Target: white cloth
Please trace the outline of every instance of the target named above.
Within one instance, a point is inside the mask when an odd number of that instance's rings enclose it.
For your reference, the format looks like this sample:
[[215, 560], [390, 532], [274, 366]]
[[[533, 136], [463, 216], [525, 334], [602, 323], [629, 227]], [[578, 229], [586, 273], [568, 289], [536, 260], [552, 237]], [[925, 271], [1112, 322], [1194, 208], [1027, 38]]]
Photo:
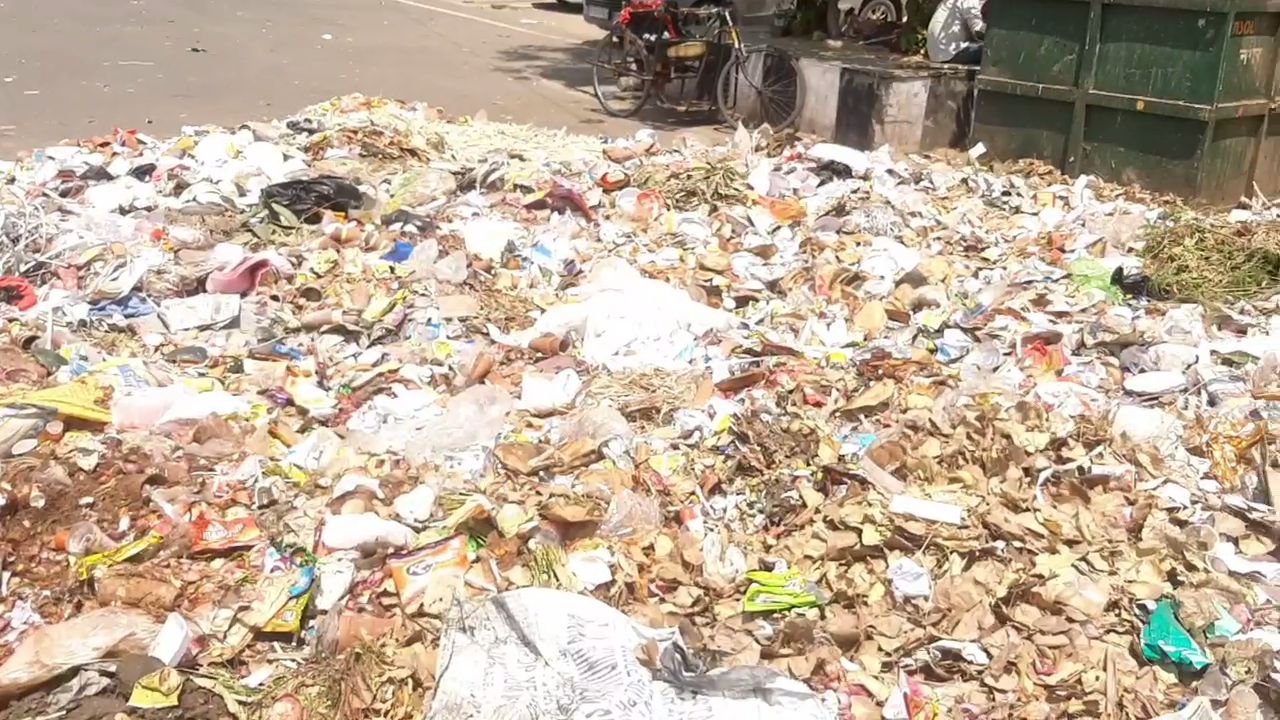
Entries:
[[965, 46], [980, 40], [986, 29], [986, 25], [981, 13], [984, 0], [942, 0], [931, 19], [927, 35], [927, 49], [930, 60], [934, 62], [948, 62]]

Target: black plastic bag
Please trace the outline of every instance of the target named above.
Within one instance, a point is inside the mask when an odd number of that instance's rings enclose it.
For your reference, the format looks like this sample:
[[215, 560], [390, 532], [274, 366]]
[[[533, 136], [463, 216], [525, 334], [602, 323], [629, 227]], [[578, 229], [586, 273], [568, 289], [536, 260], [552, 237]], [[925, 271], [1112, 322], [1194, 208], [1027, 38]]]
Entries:
[[428, 233], [435, 230], [435, 223], [429, 218], [403, 209], [399, 209], [382, 217], [381, 222], [382, 226], [389, 228], [397, 226], [402, 230], [420, 233]]
[[1116, 266], [1110, 278], [1110, 283], [1128, 296], [1156, 300], [1165, 300], [1170, 299], [1169, 294], [1160, 288], [1151, 277], [1139, 270], [1127, 269], [1122, 266]]
[[286, 128], [295, 133], [311, 135], [321, 132], [323, 128], [317, 120], [309, 118], [297, 118], [286, 121]]
[[96, 182], [115, 180], [115, 176], [103, 165], [90, 165], [78, 175], [78, 179]]
[[312, 224], [320, 222], [324, 209], [345, 214], [362, 207], [365, 199], [358, 187], [345, 179], [332, 176], [323, 176], [317, 178], [280, 182], [264, 188], [262, 192], [262, 201], [271, 213], [274, 221], [281, 221], [273, 206], [283, 206], [301, 222]]
[[140, 182], [149, 182], [158, 167], [155, 163], [143, 163], [131, 169], [128, 174]]

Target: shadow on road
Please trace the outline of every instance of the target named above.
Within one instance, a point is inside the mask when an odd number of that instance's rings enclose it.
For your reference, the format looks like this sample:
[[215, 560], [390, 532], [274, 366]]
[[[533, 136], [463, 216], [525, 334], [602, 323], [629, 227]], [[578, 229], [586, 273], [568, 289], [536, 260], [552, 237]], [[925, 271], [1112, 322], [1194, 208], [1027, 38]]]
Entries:
[[[555, 82], [594, 99], [592, 62], [597, 53], [598, 39], [571, 45], [528, 45], [497, 51], [498, 68], [514, 76], [529, 76]], [[633, 119], [660, 130], [678, 132], [682, 130], [720, 125], [720, 119], [716, 111], [698, 112], [682, 112], [660, 107], [651, 100]], [[595, 111], [602, 119], [608, 116], [597, 107]]]
[[533, 2], [530, 7], [538, 10], [556, 12], [564, 14], [570, 14], [581, 15], [583, 11], [581, 2], [568, 2], [564, 3], [554, 2]]

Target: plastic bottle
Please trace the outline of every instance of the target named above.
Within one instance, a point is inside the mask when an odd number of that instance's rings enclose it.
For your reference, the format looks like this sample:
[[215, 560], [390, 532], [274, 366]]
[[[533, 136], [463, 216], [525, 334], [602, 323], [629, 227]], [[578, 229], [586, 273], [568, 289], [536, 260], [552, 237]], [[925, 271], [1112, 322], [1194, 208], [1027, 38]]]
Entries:
[[76, 557], [81, 557], [114, 549], [118, 547], [118, 543], [113, 540], [92, 523], [87, 521], [76, 523], [65, 529], [59, 531], [54, 537], [54, 547]]
[[956, 321], [962, 327], [969, 327], [977, 324], [996, 308], [1008, 289], [1007, 283], [1001, 282], [995, 282], [988, 285], [975, 294], [971, 307], [963, 312]]
[[458, 284], [464, 282], [467, 276], [468, 262], [466, 254], [462, 252], [454, 252], [434, 264], [434, 271], [437, 279], [442, 282], [453, 284]]
[[426, 238], [415, 247], [407, 262], [407, 267], [419, 278], [425, 279], [435, 276], [434, 268], [439, 260], [439, 247], [436, 238]]
[[998, 346], [993, 342], [988, 340], [978, 344], [969, 353], [969, 361], [984, 371], [993, 372], [1002, 365], [1005, 359]]

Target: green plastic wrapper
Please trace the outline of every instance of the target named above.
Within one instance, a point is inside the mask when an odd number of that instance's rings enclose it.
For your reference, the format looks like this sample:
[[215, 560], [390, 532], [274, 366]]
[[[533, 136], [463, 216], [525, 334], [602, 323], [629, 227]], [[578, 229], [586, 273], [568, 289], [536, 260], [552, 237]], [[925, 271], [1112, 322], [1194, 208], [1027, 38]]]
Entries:
[[1116, 287], [1111, 284], [1111, 272], [1103, 265], [1092, 259], [1081, 258], [1071, 262], [1067, 268], [1072, 277], [1073, 282], [1082, 289], [1093, 289], [1101, 291], [1113, 302], [1117, 302], [1123, 299], [1123, 294]]
[[1142, 650], [1144, 658], [1152, 662], [1170, 662], [1177, 666], [1197, 671], [1202, 670], [1212, 664], [1212, 660], [1196, 643], [1189, 633], [1179, 622], [1172, 602], [1168, 600], [1161, 600], [1142, 631]]
[[1243, 625], [1230, 614], [1228, 610], [1219, 605], [1215, 605], [1215, 609], [1219, 612], [1219, 617], [1207, 627], [1205, 633], [1207, 638], [1214, 639], [1228, 639], [1240, 633], [1243, 629]]
[[745, 612], [774, 612], [783, 610], [813, 607], [826, 603], [826, 598], [814, 584], [797, 571], [790, 571], [779, 573], [760, 571], [747, 572], [747, 577], [752, 583], [746, 592], [743, 603]]

